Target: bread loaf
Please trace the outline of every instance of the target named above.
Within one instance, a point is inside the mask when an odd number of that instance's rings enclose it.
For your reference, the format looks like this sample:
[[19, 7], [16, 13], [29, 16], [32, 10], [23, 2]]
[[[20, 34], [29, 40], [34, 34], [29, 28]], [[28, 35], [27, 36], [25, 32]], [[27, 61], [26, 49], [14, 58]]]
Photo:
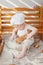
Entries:
[[17, 38], [16, 41], [17, 43], [21, 43], [22, 42], [27, 38], [27, 34], [26, 34], [22, 36]]

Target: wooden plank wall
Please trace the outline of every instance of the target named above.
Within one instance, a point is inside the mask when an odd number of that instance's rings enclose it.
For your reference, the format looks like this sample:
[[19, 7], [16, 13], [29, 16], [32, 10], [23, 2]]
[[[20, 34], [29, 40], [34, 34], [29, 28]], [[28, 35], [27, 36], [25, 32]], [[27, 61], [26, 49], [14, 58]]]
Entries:
[[41, 39], [43, 42], [43, 7], [41, 7], [40, 10], [40, 18], [41, 22], [40, 20], [41, 30], [40, 29], [41, 32]]
[[0, 44], [2, 41], [2, 28], [1, 23], [2, 25], [1, 18], [1, 5], [0, 7]]
[[41, 9], [36, 9], [24, 8], [1, 8], [1, 17], [2, 27], [2, 31], [3, 35], [4, 33], [8, 34], [6, 33], [11, 33], [13, 29], [13, 28], [10, 24], [10, 20], [13, 15], [15, 15], [16, 11], [20, 11], [24, 12], [25, 16], [25, 22], [28, 24], [30, 24], [36, 27], [37, 29], [38, 27], [38, 33], [43, 33], [43, 12], [42, 14], [43, 10], [43, 7], [39, 8]]

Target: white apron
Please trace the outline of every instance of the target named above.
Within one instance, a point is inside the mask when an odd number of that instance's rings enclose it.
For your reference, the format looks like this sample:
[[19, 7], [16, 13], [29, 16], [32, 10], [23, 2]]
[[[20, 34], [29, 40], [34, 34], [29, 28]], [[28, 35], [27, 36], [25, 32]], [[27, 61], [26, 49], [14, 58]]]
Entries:
[[[26, 64], [29, 65], [29, 64], [27, 60], [29, 60], [29, 58], [27, 57], [27, 55], [24, 57], [22, 59], [18, 60], [14, 58], [13, 60], [13, 56], [16, 56], [19, 55], [23, 47], [22, 47], [27, 45], [28, 46], [28, 50], [30, 47], [34, 43], [34, 38], [33, 37], [29, 39], [24, 40], [21, 44], [18, 44], [15, 42], [15, 40], [13, 40], [11, 41], [11, 40], [7, 40], [4, 48], [4, 51], [3, 54], [5, 54], [6, 58], [8, 61], [5, 62], [7, 62], [6, 64], [3, 65], [7, 65], [7, 63], [10, 64], [14, 63], [15, 65], [26, 65]], [[17, 33], [19, 36], [22, 36], [22, 35], [27, 34], [27, 29], [25, 28], [24, 30], [19, 30], [18, 33]], [[27, 53], [28, 53], [28, 52]], [[26, 61], [26, 62], [25, 62]]]

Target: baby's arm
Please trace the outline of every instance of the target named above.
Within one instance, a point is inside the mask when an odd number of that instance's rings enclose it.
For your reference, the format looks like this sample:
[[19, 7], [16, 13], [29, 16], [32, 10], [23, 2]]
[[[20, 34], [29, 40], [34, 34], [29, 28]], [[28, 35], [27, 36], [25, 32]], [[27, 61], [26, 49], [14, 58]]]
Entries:
[[18, 59], [20, 59], [24, 57], [25, 56], [28, 49], [28, 46], [24, 46], [19, 56], [15, 57]]
[[27, 35], [27, 39], [31, 38], [31, 37], [37, 33], [37, 28], [34, 27], [30, 25], [26, 27], [28, 28], [26, 29], [30, 29], [32, 31], [28, 34]]

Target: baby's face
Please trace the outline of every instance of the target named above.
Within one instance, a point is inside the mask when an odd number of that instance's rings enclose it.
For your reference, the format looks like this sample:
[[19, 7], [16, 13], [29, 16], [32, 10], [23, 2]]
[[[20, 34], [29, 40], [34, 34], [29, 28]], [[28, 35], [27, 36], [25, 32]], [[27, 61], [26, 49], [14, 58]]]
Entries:
[[24, 23], [22, 24], [16, 25], [18, 24], [14, 25], [14, 26], [19, 29], [24, 29], [25, 25], [24, 27]]

